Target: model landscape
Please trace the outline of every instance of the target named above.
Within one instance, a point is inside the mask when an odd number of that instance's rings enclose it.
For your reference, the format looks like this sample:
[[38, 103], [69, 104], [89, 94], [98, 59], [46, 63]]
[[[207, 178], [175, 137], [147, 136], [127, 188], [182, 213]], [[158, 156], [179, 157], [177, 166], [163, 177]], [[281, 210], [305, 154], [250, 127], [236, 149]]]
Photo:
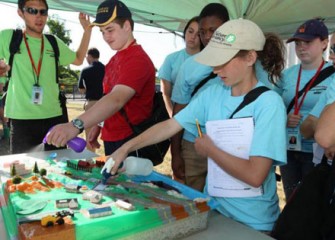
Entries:
[[172, 239], [184, 237], [207, 227], [207, 217], [210, 207], [205, 196], [165, 177], [154, 172], [149, 177], [141, 177], [122, 175], [109, 179], [106, 185], [101, 183], [102, 177], [100, 172], [104, 162], [103, 158], [92, 159], [62, 160], [53, 159], [43, 160], [31, 158], [21, 160], [4, 162], [0, 168], [1, 172], [8, 175], [8, 180], [3, 185], [4, 202], [1, 209], [5, 217], [5, 222], [9, 237], [13, 238], [19, 236], [20, 239], [91, 239], [134, 239]]

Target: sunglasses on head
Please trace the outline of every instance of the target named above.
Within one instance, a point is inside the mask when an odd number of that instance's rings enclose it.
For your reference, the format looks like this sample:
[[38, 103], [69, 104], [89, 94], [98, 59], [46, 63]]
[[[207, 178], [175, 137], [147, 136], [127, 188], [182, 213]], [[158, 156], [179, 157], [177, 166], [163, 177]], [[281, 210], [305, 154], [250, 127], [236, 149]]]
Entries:
[[332, 55], [330, 54], [335, 54], [335, 44], [334, 44], [330, 46], [329, 54]]
[[24, 11], [32, 15], [36, 15], [39, 13], [41, 14], [39, 15], [46, 16], [48, 15], [48, 9], [39, 9], [28, 7], [24, 7], [23, 10]]

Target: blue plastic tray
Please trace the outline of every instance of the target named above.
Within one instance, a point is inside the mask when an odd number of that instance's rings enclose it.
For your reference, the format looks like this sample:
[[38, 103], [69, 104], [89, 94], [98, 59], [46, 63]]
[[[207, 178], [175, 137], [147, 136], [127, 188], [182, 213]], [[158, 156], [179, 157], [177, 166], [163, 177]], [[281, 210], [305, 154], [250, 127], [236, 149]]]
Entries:
[[208, 202], [208, 206], [212, 209], [215, 209], [218, 205], [218, 203], [212, 198], [208, 195], [207, 195], [189, 187], [178, 182], [173, 180], [170, 178], [154, 171], [149, 175], [147, 176], [136, 176], [138, 175], [129, 176], [130, 179], [135, 182], [157, 181], [162, 181], [167, 184], [179, 190], [182, 194], [191, 199], [200, 198], [208, 198], [211, 200]]

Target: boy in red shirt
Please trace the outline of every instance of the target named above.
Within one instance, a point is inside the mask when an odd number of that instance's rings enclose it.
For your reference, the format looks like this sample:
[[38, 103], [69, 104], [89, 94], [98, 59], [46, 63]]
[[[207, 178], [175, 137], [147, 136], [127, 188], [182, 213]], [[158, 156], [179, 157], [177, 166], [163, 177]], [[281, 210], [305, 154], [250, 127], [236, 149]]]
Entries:
[[106, 42], [112, 49], [117, 51], [106, 66], [105, 70], [104, 85], [104, 92], [106, 95], [101, 99], [90, 109], [69, 123], [56, 126], [50, 133], [48, 137], [48, 142], [58, 146], [63, 146], [85, 128], [92, 127], [89, 137], [88, 144], [92, 147], [100, 147], [97, 141], [101, 128], [96, 125], [104, 120], [104, 122], [101, 133], [101, 137], [104, 142], [105, 154], [108, 155], [112, 153], [125, 142], [133, 137], [133, 133], [125, 118], [119, 111], [123, 108], [133, 126], [146, 119], [150, 116], [153, 103], [153, 98], [155, 91], [155, 69], [152, 62], [141, 46], [136, 43], [133, 34], [134, 21], [132, 19], [132, 15], [126, 5], [119, 1], [114, 1], [108, 0], [101, 3], [97, 10], [96, 19], [92, 24], [99, 27], [103, 37]]

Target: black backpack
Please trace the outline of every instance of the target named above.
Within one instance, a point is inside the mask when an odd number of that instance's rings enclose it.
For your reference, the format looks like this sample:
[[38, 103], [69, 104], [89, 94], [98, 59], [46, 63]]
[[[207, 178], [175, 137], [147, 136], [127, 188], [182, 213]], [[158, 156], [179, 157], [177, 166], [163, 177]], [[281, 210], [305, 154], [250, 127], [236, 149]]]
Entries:
[[[123, 108], [119, 111], [125, 118], [127, 122], [133, 131], [135, 137], [140, 134], [149, 128], [157, 123], [164, 121], [170, 118], [165, 105], [163, 98], [162, 93], [156, 90], [153, 101], [153, 108], [152, 113], [150, 117], [139, 124], [134, 125], [130, 122], [126, 113]], [[169, 148], [170, 144], [170, 138], [161, 142], [136, 150], [138, 158], [139, 157], [150, 159], [153, 163], [153, 165], [157, 165], [163, 162], [165, 156]]]
[[279, 240], [335, 240], [335, 196], [334, 192], [335, 188], [335, 164], [333, 159], [331, 166], [327, 162], [327, 158], [324, 156], [321, 163], [319, 164], [307, 175], [303, 179], [298, 185], [282, 211], [273, 229], [271, 236]]
[[[5, 83], [4, 90], [5, 92], [2, 98], [3, 104], [4, 105], [5, 105], [6, 97], [6, 92], [8, 88], [9, 82], [11, 77], [13, 62], [15, 54], [19, 52], [21, 43], [23, 38], [23, 34], [22, 29], [14, 29], [9, 48], [10, 52], [10, 56], [8, 64], [9, 65], [11, 66], [11, 69], [8, 71], [6, 85]], [[56, 38], [53, 35], [49, 34], [44, 34], [50, 43], [54, 51], [56, 75], [56, 82], [59, 83], [59, 71], [58, 67], [59, 63], [59, 49]], [[61, 90], [59, 94], [59, 99], [63, 114], [63, 121], [66, 122], [68, 121], [68, 115], [66, 105], [66, 97], [65, 95]]]

